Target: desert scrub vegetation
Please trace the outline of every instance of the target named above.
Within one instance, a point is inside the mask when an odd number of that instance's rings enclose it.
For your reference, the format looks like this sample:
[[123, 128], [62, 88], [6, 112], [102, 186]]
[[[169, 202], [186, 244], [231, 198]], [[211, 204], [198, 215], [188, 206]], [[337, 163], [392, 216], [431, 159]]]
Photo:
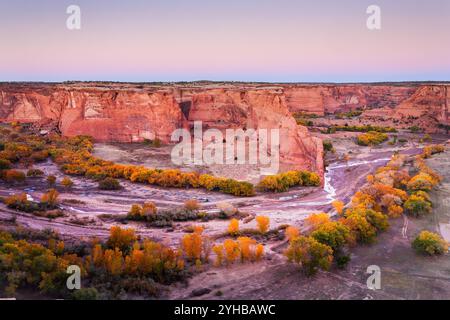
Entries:
[[[320, 269], [328, 270], [335, 260], [337, 267], [343, 267], [350, 260], [350, 256], [346, 253], [352, 247], [358, 244], [370, 244], [376, 242], [377, 235], [389, 228], [389, 218], [396, 218], [405, 213], [418, 217], [431, 212], [432, 206], [431, 199], [428, 192], [440, 182], [441, 178], [425, 164], [424, 159], [435, 153], [444, 151], [443, 146], [428, 146], [421, 154], [415, 157], [413, 171], [417, 174], [412, 177], [406, 167], [408, 163], [405, 155], [394, 154], [386, 166], [379, 168], [374, 174], [367, 177], [367, 183], [360, 190], [355, 193], [347, 205], [340, 201], [333, 202], [333, 206], [338, 213], [337, 221], [332, 221], [326, 213], [318, 213], [310, 215], [305, 221], [307, 233], [301, 236], [297, 229], [286, 229], [285, 233], [290, 245], [285, 253], [289, 261], [299, 264], [305, 273], [310, 275], [315, 273]], [[412, 247], [418, 251], [428, 254], [438, 254], [447, 251], [448, 245], [440, 237], [429, 232], [420, 234], [413, 242]], [[426, 183], [418, 180], [425, 179]]]
[[155, 148], [159, 148], [163, 145], [162, 141], [158, 138], [156, 138], [152, 140], [150, 139], [144, 139], [144, 144]]
[[102, 180], [98, 182], [98, 188], [101, 190], [120, 190], [122, 187], [117, 179], [109, 177], [107, 177]]
[[44, 175], [44, 172], [42, 170], [38, 169], [30, 168], [27, 172], [27, 177], [39, 177]]
[[[176, 188], [204, 188], [211, 191], [216, 191], [237, 196], [253, 196], [255, 192], [252, 183], [194, 172], [183, 172], [177, 169], [151, 169], [140, 166], [130, 165], [121, 165], [92, 156], [93, 144], [92, 139], [87, 136], [65, 137], [55, 134], [51, 134], [47, 136], [40, 136], [21, 130], [19, 125], [19, 129], [3, 127], [1, 141], [4, 149], [0, 151], [0, 177], [8, 182], [23, 182], [26, 174], [16, 170], [9, 172], [12, 166], [19, 163], [28, 167], [35, 162], [42, 161], [51, 158], [66, 175], [83, 176], [90, 179], [101, 181], [107, 178], [129, 180], [133, 182]], [[49, 181], [53, 185], [56, 181]]]
[[200, 209], [200, 205], [198, 201], [198, 200], [195, 199], [185, 200], [184, 206], [185, 210], [190, 211], [198, 211]]
[[207, 221], [215, 219], [222, 219], [225, 217], [220, 213], [207, 213], [202, 211], [189, 209], [184, 206], [160, 210], [156, 206], [153, 202], [146, 202], [141, 205], [139, 204], [133, 204], [125, 217], [120, 217], [114, 220], [119, 221], [127, 220], [134, 221], [139, 221], [147, 223], [151, 227], [163, 228], [166, 227], [172, 227], [173, 222], [192, 221]]
[[33, 213], [35, 215], [46, 217], [51, 219], [63, 216], [63, 212], [57, 208], [59, 203], [58, 199], [59, 193], [54, 189], [50, 189], [48, 192], [43, 194], [41, 198], [40, 202], [30, 201], [25, 193], [13, 195], [6, 197], [3, 201], [7, 206], [12, 209], [29, 213]]
[[440, 235], [424, 230], [412, 241], [412, 248], [416, 250], [418, 253], [428, 255], [438, 255], [448, 252], [449, 245]]
[[128, 211], [127, 217], [129, 220], [144, 221], [151, 221], [155, 219], [156, 218], [157, 210], [158, 212], [156, 205], [152, 202], [145, 202], [142, 206], [138, 204], [133, 204], [129, 212]]
[[227, 239], [221, 244], [215, 244], [210, 237], [203, 235], [204, 228], [200, 226], [193, 226], [193, 232], [184, 236], [181, 241], [181, 247], [183, 254], [187, 260], [195, 264], [198, 269], [203, 265], [209, 263], [211, 254], [212, 252], [215, 256], [214, 266], [221, 266], [224, 264], [228, 266], [238, 261], [242, 263], [260, 261], [264, 254], [264, 246], [251, 237], [243, 236], [238, 237], [237, 240]]
[[229, 234], [234, 236], [238, 234], [239, 232], [239, 220], [234, 218], [232, 220], [231, 218], [228, 228], [228, 232]]
[[270, 224], [270, 220], [269, 217], [265, 216], [256, 216], [255, 220], [256, 220], [258, 231], [262, 234], [264, 234], [268, 232]]
[[378, 145], [388, 140], [388, 135], [384, 133], [380, 132], [373, 131], [369, 131], [369, 132], [361, 134], [357, 137], [357, 144], [363, 146], [373, 146]]
[[331, 141], [329, 140], [323, 140], [323, 148], [325, 152], [329, 152], [334, 153], [336, 152]]
[[329, 127], [328, 127], [326, 131], [321, 132], [327, 134], [334, 133], [337, 131], [360, 132], [370, 132], [389, 133], [394, 133], [398, 131], [395, 128], [391, 127], [386, 127], [369, 125], [357, 126], [341, 125], [343, 126], [334, 125]]
[[[62, 137], [54, 133], [44, 137], [22, 132], [18, 133], [9, 129], [3, 129], [6, 133], [3, 138], [4, 150], [0, 152], [0, 160], [3, 160], [3, 166], [9, 169], [0, 170], [0, 177], [9, 182], [23, 182], [26, 178], [24, 172], [8, 168], [19, 160], [30, 165], [34, 162], [32, 156], [36, 151], [46, 157], [42, 160], [50, 158], [56, 163], [64, 174], [71, 176], [80, 176], [99, 181], [99, 188], [106, 188], [106, 190], [115, 190], [119, 185], [114, 179], [125, 179], [135, 183], [140, 183], [160, 186], [168, 188], [203, 188], [209, 191], [215, 191], [238, 196], [253, 196], [255, 192], [254, 185], [248, 182], [193, 172], [186, 172], [176, 169], [155, 169], [132, 165], [123, 165], [92, 156], [93, 145], [92, 140], [89, 136]], [[293, 171], [278, 175], [265, 177], [258, 186], [265, 191], [282, 191], [294, 186], [320, 186], [320, 178], [316, 173], [305, 171]], [[56, 178], [48, 175], [47, 179], [50, 186], [55, 184]]]
[[314, 122], [312, 120], [303, 118], [295, 118], [297, 125], [306, 126], [313, 126], [314, 124]]
[[319, 242], [311, 237], [299, 236], [294, 238], [290, 241], [289, 246], [285, 253], [289, 261], [295, 263], [299, 264], [307, 275], [314, 275], [319, 269], [328, 270], [331, 266], [333, 259], [332, 253], [333, 253], [332, 249], [328, 246]]
[[1, 179], [10, 184], [22, 183], [26, 181], [26, 177], [25, 173], [19, 170], [12, 169], [8, 169], [6, 170], [1, 170], [0, 175]]
[[256, 240], [249, 237], [238, 237], [237, 240], [229, 239], [224, 240], [223, 244], [217, 244], [212, 247], [212, 250], [216, 256], [215, 266], [221, 266], [224, 264], [228, 266], [238, 261], [242, 263], [249, 262], [253, 262], [261, 260], [264, 255], [264, 246], [256, 242]]
[[305, 171], [290, 171], [278, 174], [264, 177], [258, 184], [257, 188], [263, 191], [276, 192], [284, 192], [288, 190], [292, 187], [299, 186], [319, 186], [321, 182], [319, 175], [313, 172]]
[[216, 206], [219, 211], [219, 216], [224, 219], [228, 219], [240, 213], [238, 209], [231, 204], [226, 202], [220, 202], [222, 203], [218, 203]]
[[415, 133], [422, 132], [423, 130], [422, 128], [416, 125], [412, 126], [408, 128], [411, 131], [409, 132]]
[[356, 110], [354, 111], [342, 112], [338, 113], [335, 115], [336, 119], [339, 119], [359, 117], [359, 116], [364, 112], [360, 110]]
[[[197, 200], [193, 199], [191, 200], [187, 200], [183, 206], [159, 210], [153, 202], [146, 202], [141, 205], [139, 204], [133, 204], [130, 209], [125, 218], [127, 220], [147, 222], [149, 226], [161, 228], [166, 227], [172, 227], [173, 222], [194, 221], [204, 221], [204, 222], [216, 219], [231, 219], [232, 217], [243, 218], [247, 217], [249, 213], [241, 212], [231, 204], [224, 202], [216, 204], [220, 212], [206, 212], [200, 210], [200, 206]], [[123, 221], [122, 216], [116, 219], [116, 221]]]
[[61, 181], [61, 185], [65, 188], [68, 189], [72, 188], [74, 184], [72, 180], [68, 177], [64, 177]]
[[[50, 236], [47, 242], [21, 238], [10, 232], [0, 231], [0, 267], [0, 292], [9, 297], [15, 295], [16, 290], [24, 288], [32, 288], [52, 297], [70, 299], [110, 299], [125, 298], [127, 294], [137, 294], [147, 297], [154, 297], [159, 295], [163, 284], [168, 284], [182, 279], [189, 274], [181, 251], [172, 249], [159, 243], [148, 240], [139, 241], [132, 229], [122, 229], [118, 227], [112, 227], [108, 241], [101, 243], [95, 240], [90, 243], [86, 243], [81, 250], [75, 247], [66, 246], [64, 242]], [[81, 293], [77, 290], [74, 292], [67, 290], [66, 284], [67, 276], [66, 270], [69, 265], [76, 265], [80, 267], [85, 291]]]
[[56, 177], [53, 175], [48, 175], [46, 179], [48, 185], [50, 186], [54, 186], [56, 183]]

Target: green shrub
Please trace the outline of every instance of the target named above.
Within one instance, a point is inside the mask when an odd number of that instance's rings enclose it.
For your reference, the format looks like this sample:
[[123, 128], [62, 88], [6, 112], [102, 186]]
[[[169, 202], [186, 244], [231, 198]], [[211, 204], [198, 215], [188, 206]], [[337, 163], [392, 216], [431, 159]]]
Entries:
[[336, 264], [339, 269], [344, 269], [351, 260], [351, 259], [349, 255], [338, 255], [340, 256], [336, 257]]
[[328, 152], [332, 152], [334, 150], [332, 142], [328, 140], [323, 140], [323, 145], [324, 151]]
[[358, 136], [357, 139], [357, 144], [360, 145], [365, 146], [374, 145], [378, 145], [388, 140], [388, 135], [384, 133], [373, 131], [369, 131], [371, 132], [364, 133]]
[[56, 182], [56, 177], [54, 175], [50, 175], [46, 177], [48, 178], [46, 179], [48, 184], [51, 186], [53, 186]]
[[290, 171], [278, 174], [264, 177], [258, 184], [258, 188], [263, 191], [278, 192], [284, 192], [295, 186], [319, 186], [321, 182], [319, 175], [313, 172], [305, 171]]
[[24, 182], [26, 178], [25, 174], [21, 171], [16, 170], [12, 169], [8, 169], [10, 170], [5, 170], [2, 175], [4, 180], [9, 183], [11, 183], [20, 182], [18, 183]]
[[438, 255], [447, 252], [449, 245], [442, 237], [435, 233], [428, 231], [422, 231], [414, 240], [412, 243], [412, 246], [418, 253], [430, 255]]
[[358, 110], [354, 111], [342, 112], [336, 114], [336, 118], [339, 119], [348, 118], [352, 118], [360, 116], [362, 113], [362, 111]]
[[314, 124], [312, 120], [305, 119], [301, 118], [297, 118], [296, 121], [298, 125], [307, 126], [313, 126]]
[[107, 177], [99, 182], [98, 185], [99, 189], [104, 190], [118, 190], [122, 188], [118, 180], [114, 178]]
[[148, 139], [146, 139], [145, 138], [144, 143], [152, 147], [158, 148], [162, 146], [162, 141], [160, 139], [156, 138], [152, 140]]
[[419, 126], [415, 125], [410, 127], [409, 126], [409, 130], [414, 133], [421, 132], [422, 130]]
[[94, 288], [82, 288], [78, 290], [75, 290], [72, 294], [72, 299], [75, 300], [97, 300], [98, 298], [98, 291]]
[[315, 231], [312, 232], [311, 237], [312, 237], [321, 243], [329, 246], [335, 251], [339, 249], [344, 246], [347, 242], [350, 236], [350, 229], [346, 226], [339, 222], [325, 222], [327, 223], [320, 224]]
[[27, 176], [30, 177], [36, 177], [44, 175], [44, 172], [42, 170], [38, 169], [29, 169], [27, 172]]
[[11, 168], [11, 163], [10, 161], [6, 159], [1, 159], [0, 157], [0, 170], [6, 170]]
[[285, 253], [289, 261], [299, 264], [303, 269], [307, 275], [313, 275], [317, 272], [319, 268], [325, 270], [329, 269], [333, 260], [333, 252], [332, 248], [319, 242], [315, 238], [300, 236], [291, 241], [289, 246]]
[[4, 202], [9, 208], [25, 212], [34, 212], [40, 209], [38, 204], [34, 202], [28, 200], [27, 196], [24, 192], [20, 194], [12, 195], [4, 199]]
[[410, 214], [416, 217], [419, 217], [423, 215], [431, 213], [432, 209], [432, 207], [431, 202], [422, 196], [416, 194], [412, 194], [404, 204], [404, 208], [408, 214]]
[[398, 131], [395, 128], [391, 127], [385, 127], [369, 125], [359, 126], [353, 126], [345, 125], [343, 126], [332, 126], [328, 128], [327, 133], [333, 133], [337, 131], [361, 132], [370, 132], [389, 133], [394, 133]]

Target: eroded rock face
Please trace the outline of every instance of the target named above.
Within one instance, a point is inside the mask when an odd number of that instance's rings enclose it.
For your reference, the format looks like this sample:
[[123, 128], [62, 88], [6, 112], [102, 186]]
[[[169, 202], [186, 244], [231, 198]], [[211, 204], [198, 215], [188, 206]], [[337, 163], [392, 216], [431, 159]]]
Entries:
[[304, 169], [317, 172], [323, 175], [323, 148], [321, 140], [312, 136], [305, 127], [298, 126], [287, 107], [284, 94], [276, 90], [247, 90], [223, 89], [214, 89], [192, 95], [192, 104], [189, 112], [188, 119], [191, 124], [195, 121], [202, 121], [205, 129], [212, 128], [223, 130], [230, 128], [246, 130], [253, 129], [279, 129], [280, 145], [280, 162], [282, 167], [292, 169]]
[[165, 92], [148, 92], [140, 90], [108, 90], [101, 88], [85, 88], [54, 86], [47, 86], [40, 88], [10, 87], [1, 87], [0, 104], [0, 118], [7, 121], [35, 122], [40, 121], [55, 121], [63, 135], [70, 136], [83, 134], [92, 136], [98, 141], [132, 142], [158, 138], [164, 142], [169, 142], [171, 134], [175, 129], [185, 126], [186, 121], [179, 107], [172, 94]]
[[386, 120], [398, 127], [418, 125], [430, 132], [442, 131], [442, 125], [449, 125], [449, 112], [450, 92], [448, 83], [434, 84], [403, 83], [399, 84], [347, 84], [343, 85], [323, 84], [272, 84], [230, 83], [154, 84], [79, 83], [49, 84], [4, 83], [0, 85], [0, 120], [42, 123], [53, 123], [63, 135], [71, 136], [80, 134], [91, 135], [98, 141], [109, 142], [130, 142], [157, 138], [167, 143], [175, 129], [192, 127], [194, 121], [202, 121], [205, 127], [223, 130], [229, 128], [264, 129], [279, 128], [281, 137], [281, 160], [282, 170], [293, 169], [306, 169], [323, 173], [323, 154], [321, 141], [311, 136], [305, 127], [297, 126], [291, 114], [297, 112], [303, 112], [321, 115], [359, 109], [364, 110], [362, 117], [375, 124], [384, 124]]
[[421, 128], [426, 132], [433, 133], [444, 131], [444, 127], [449, 125], [449, 85], [427, 85], [417, 87], [413, 94], [409, 96], [399, 104], [393, 108], [387, 107], [365, 111], [363, 115], [366, 119], [370, 119], [375, 122], [380, 120], [393, 119], [398, 128], [405, 128], [413, 126], [417, 126]]
[[398, 105], [410, 96], [416, 91], [415, 87], [404, 85], [371, 85], [354, 84], [350, 85], [297, 85], [286, 88], [285, 91], [289, 109], [293, 112], [303, 112], [321, 115], [367, 108], [378, 108], [385, 107], [392, 108]]
[[145, 92], [119, 91], [94, 92], [82, 91], [70, 91], [67, 95], [67, 105], [62, 111], [60, 119], [60, 127], [62, 134], [70, 136], [84, 134], [90, 135], [99, 141], [137, 142], [146, 139], [153, 140], [157, 138], [165, 142], [169, 142], [172, 131], [185, 125], [185, 119], [173, 96], [168, 93], [155, 92], [151, 93]]
[[331, 114], [353, 110], [364, 110], [363, 117], [370, 120], [375, 124], [381, 124], [385, 121], [395, 120], [398, 127], [403, 128], [414, 125], [419, 126], [427, 132], [437, 132], [442, 131], [442, 125], [449, 125], [449, 84], [427, 84], [405, 83], [401, 84], [383, 85], [379, 84], [369, 85], [362, 84], [340, 85], [294, 85], [286, 87], [284, 91], [288, 107], [293, 113], [301, 112], [320, 115]]
[[271, 90], [251, 88], [241, 90], [235, 87], [227, 89], [209, 89], [201, 88], [183, 89], [168, 87], [149, 87], [141, 88], [131, 85], [94, 85], [88, 83], [71, 85], [0, 85], [0, 117], [5, 121], [40, 122], [55, 122], [63, 135], [72, 136], [81, 134], [93, 136], [97, 141], [110, 142], [130, 142], [158, 138], [165, 142], [170, 142], [170, 136], [176, 128], [187, 128], [195, 121], [201, 121], [206, 128], [215, 128], [223, 130], [229, 128], [280, 129], [280, 170], [307, 169], [323, 174], [323, 152], [321, 140], [311, 136], [306, 128], [298, 126], [287, 107], [285, 96], [280, 88]]
[[[434, 131], [434, 126], [439, 123], [449, 125], [449, 114], [448, 105], [449, 99], [448, 86], [425, 86], [419, 88], [414, 94], [395, 108], [393, 116], [396, 118], [401, 119], [415, 118], [423, 121], [419, 125], [424, 128], [428, 127], [429, 131]], [[425, 121], [427, 117], [431, 121]], [[437, 120], [433, 122], [432, 120]]]

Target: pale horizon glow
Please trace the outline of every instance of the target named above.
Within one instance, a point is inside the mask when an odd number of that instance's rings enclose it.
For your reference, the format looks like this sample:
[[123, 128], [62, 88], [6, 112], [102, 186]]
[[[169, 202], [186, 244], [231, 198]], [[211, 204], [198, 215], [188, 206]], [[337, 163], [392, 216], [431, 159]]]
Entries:
[[[0, 0], [0, 81], [111, 81], [134, 82], [210, 80], [223, 81], [302, 82], [377, 82], [400, 81], [450, 81], [450, 0], [340, 0], [305, 1], [299, 0], [230, 0], [226, 1], [204, 0], [132, 0], [128, 1], [110, 0], [43, 0], [39, 1], [13, 0]], [[378, 32], [366, 29], [366, 8], [372, 4], [380, 5], [382, 12], [382, 28]], [[66, 8], [72, 4], [80, 5], [82, 13], [82, 26], [80, 31], [71, 31], [66, 28]]]

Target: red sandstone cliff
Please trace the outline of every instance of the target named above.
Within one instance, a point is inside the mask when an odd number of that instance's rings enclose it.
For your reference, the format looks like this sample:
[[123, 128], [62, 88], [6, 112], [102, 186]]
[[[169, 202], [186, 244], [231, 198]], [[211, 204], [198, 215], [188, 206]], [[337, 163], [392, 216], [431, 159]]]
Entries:
[[158, 138], [165, 142], [169, 142], [171, 133], [177, 128], [185, 126], [185, 119], [176, 101], [170, 93], [162, 92], [145, 92], [141, 90], [110, 90], [99, 88], [84, 88], [57, 86], [48, 87], [44, 85], [44, 87], [21, 87], [7, 86], [0, 87], [0, 118], [7, 121], [35, 122], [40, 121], [53, 121], [58, 123], [58, 128], [64, 135], [71, 136], [82, 134], [92, 136], [98, 141], [107, 141], [130, 142]]
[[360, 84], [336, 85], [294, 85], [286, 87], [284, 91], [288, 107], [291, 112], [302, 112], [322, 115], [352, 110], [364, 110], [363, 117], [375, 121], [383, 121], [395, 119], [400, 127], [405, 127], [417, 125], [429, 132], [439, 132], [439, 125], [449, 125], [449, 84], [428, 84], [406, 83], [392, 85], [376, 84], [372, 85]]
[[418, 125], [430, 132], [442, 130], [441, 125], [449, 125], [450, 84], [409, 83], [393, 84], [269, 84], [233, 83], [207, 83], [174, 84], [69, 83], [59, 84], [36, 84], [6, 83], [0, 84], [0, 121], [53, 122], [64, 135], [71, 136], [81, 134], [91, 135], [98, 141], [109, 141], [130, 142], [157, 138], [169, 143], [171, 133], [178, 128], [186, 128], [196, 120], [202, 120], [206, 126], [220, 129], [233, 128], [281, 128], [281, 162], [291, 168], [300, 168], [322, 172], [323, 162], [321, 141], [311, 136], [306, 128], [297, 126], [291, 114], [297, 112], [315, 113], [320, 115], [358, 109], [364, 110], [362, 117], [376, 123], [380, 121], [391, 121], [399, 127]]
[[279, 90], [240, 90], [236, 88], [212, 90], [196, 88], [183, 95], [183, 91], [170, 87], [160, 87], [129, 85], [92, 85], [88, 83], [57, 85], [36, 84], [30, 85], [0, 84], [0, 118], [4, 121], [39, 122], [54, 122], [63, 135], [70, 136], [82, 134], [92, 136], [98, 141], [108, 141], [129, 142], [157, 138], [169, 143], [171, 134], [175, 129], [189, 126], [189, 122], [200, 120], [207, 126], [221, 129], [232, 128], [249, 128], [280, 129], [280, 164], [283, 169], [307, 169], [323, 174], [323, 153], [321, 140], [311, 136], [306, 128], [297, 126], [286, 104], [284, 94]]
[[283, 167], [293, 169], [305, 169], [315, 171], [323, 175], [323, 148], [321, 140], [310, 135], [306, 128], [296, 124], [287, 107], [284, 94], [275, 90], [250, 90], [216, 89], [193, 94], [192, 103], [188, 115], [189, 122], [201, 120], [206, 128], [215, 128], [224, 130], [228, 128], [243, 129], [279, 129], [280, 143], [280, 162]]
[[424, 85], [417, 87], [415, 91], [400, 103], [393, 108], [387, 107], [365, 111], [363, 116], [368, 119], [373, 119], [373, 121], [390, 119], [394, 120], [398, 127], [408, 127], [413, 125], [421, 127], [424, 130], [431, 133], [440, 131], [442, 126], [449, 126], [449, 89], [450, 85]]
[[285, 91], [289, 109], [293, 112], [302, 112], [313, 113], [321, 115], [358, 109], [375, 108], [387, 107], [392, 108], [398, 105], [414, 93], [418, 89], [410, 85], [366, 85], [360, 84], [338, 85], [325, 85], [297, 85], [287, 88]]

